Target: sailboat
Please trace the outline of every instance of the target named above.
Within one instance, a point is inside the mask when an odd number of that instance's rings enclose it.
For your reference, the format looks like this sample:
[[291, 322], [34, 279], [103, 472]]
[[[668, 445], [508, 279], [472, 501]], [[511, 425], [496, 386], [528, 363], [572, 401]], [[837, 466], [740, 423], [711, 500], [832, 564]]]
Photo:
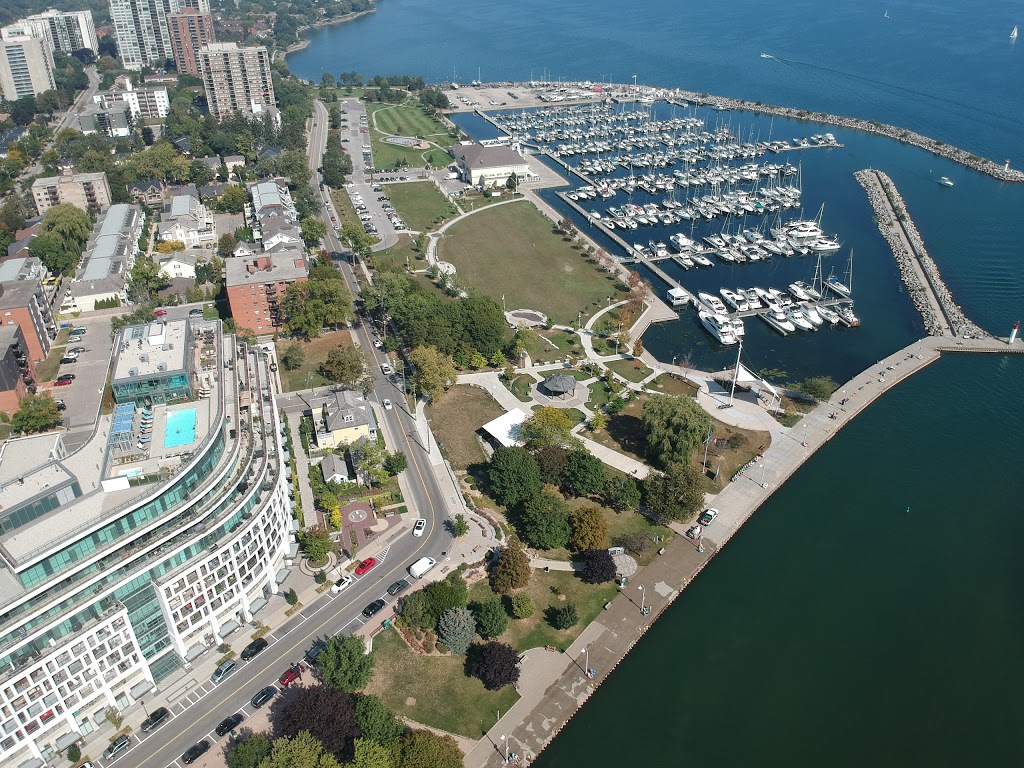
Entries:
[[888, 9], [886, 9], [883, 18], [888, 19], [890, 18]]
[[1016, 24], [1010, 34], [1010, 39], [1015, 41], [1018, 37], [1018, 27]]

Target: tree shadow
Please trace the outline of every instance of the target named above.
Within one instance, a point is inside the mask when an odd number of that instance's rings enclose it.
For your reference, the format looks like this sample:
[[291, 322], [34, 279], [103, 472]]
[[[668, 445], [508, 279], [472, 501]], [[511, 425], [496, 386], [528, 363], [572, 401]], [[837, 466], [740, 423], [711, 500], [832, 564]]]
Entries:
[[608, 434], [623, 450], [642, 457], [646, 454], [646, 435], [641, 418], [623, 413], [610, 418], [605, 430]]

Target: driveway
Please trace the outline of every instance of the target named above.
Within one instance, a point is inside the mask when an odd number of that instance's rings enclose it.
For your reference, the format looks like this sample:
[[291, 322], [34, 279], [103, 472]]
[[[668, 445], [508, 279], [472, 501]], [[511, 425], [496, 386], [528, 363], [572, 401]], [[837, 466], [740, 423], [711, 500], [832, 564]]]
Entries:
[[[76, 376], [71, 385], [58, 387], [51, 383], [42, 384], [39, 391], [49, 391], [53, 398], [65, 401], [66, 409], [63, 413], [63, 423], [73, 434], [64, 439], [71, 451], [86, 440], [96, 422], [107, 377], [112, 351], [110, 335], [112, 316], [106, 315], [73, 321], [75, 327], [81, 326], [88, 329], [82, 342], [67, 346], [86, 348], [74, 363], [61, 365], [57, 375], [70, 373]], [[59, 352], [67, 347], [55, 347]]]

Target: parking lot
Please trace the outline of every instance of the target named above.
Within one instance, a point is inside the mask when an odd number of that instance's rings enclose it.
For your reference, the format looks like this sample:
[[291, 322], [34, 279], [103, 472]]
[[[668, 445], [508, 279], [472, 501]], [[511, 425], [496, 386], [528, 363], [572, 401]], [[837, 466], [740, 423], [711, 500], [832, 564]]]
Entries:
[[111, 316], [105, 315], [74, 321], [73, 326], [85, 328], [86, 332], [79, 339], [53, 349], [66, 354], [68, 349], [78, 348], [82, 350], [74, 361], [61, 364], [56, 378], [65, 375], [73, 375], [74, 379], [68, 385], [58, 385], [57, 381], [40, 383], [39, 392], [49, 392], [54, 399], [63, 401], [66, 409], [62, 413], [64, 426], [74, 433], [64, 439], [70, 450], [84, 442], [96, 422], [105, 385], [112, 351], [111, 330]]

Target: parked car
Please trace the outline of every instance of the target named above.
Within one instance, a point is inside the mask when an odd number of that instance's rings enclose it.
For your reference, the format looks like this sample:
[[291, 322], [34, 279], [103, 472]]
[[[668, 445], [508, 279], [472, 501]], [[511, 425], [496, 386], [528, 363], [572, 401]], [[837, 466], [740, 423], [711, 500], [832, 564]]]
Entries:
[[332, 594], [338, 594], [349, 586], [354, 582], [354, 577], [351, 575], [347, 575], [336, 581], [334, 585], [332, 585], [331, 590]]
[[162, 724], [170, 717], [170, 713], [168, 709], [164, 707], [159, 707], [152, 712], [141, 725], [142, 732], [148, 732], [158, 727]]
[[717, 517], [719, 513], [717, 509], [709, 508], [703, 512], [701, 516], [697, 519], [699, 524], [705, 527], [711, 524]]
[[686, 536], [690, 538], [695, 540], [700, 537], [703, 531], [702, 527], [698, 524], [694, 524], [694, 525], [686, 530]]
[[218, 736], [224, 736], [232, 731], [244, 720], [244, 716], [240, 713], [237, 713], [227, 718], [226, 718], [216, 727], [215, 731]]
[[186, 765], [192, 764], [209, 750], [211, 744], [205, 739], [191, 746], [181, 757], [182, 762]]
[[86, 352], [86, 348], [82, 347], [73, 347], [75, 348], [70, 348], [66, 350], [66, 354], [80, 354]]
[[204, 317], [204, 313], [203, 309], [193, 309], [189, 311], [188, 316], [190, 318], [200, 318]]
[[251, 699], [251, 703], [254, 708], [259, 708], [271, 700], [276, 695], [277, 691], [276, 687], [272, 686], [267, 687], [262, 689]]
[[383, 599], [378, 599], [369, 604], [363, 609], [362, 614], [366, 619], [370, 618], [384, 608], [386, 604]]
[[386, 592], [391, 596], [396, 596], [410, 586], [408, 581], [404, 579], [400, 579], [389, 586]]
[[314, 665], [321, 653], [326, 650], [327, 644], [322, 640], [316, 640], [310, 649], [306, 652], [305, 657], [307, 663]]
[[72, 379], [59, 379], [54, 382], [54, 387], [59, 387], [68, 386], [72, 384]]
[[122, 735], [111, 742], [108, 747], [104, 750], [103, 755], [104, 759], [108, 760], [112, 758], [116, 755], [130, 748], [131, 744], [131, 738], [127, 735]]
[[60, 360], [60, 364], [71, 364], [76, 362], [78, 357], [77, 354], [68, 354], [63, 356]]
[[154, 315], [157, 317], [164, 317], [168, 315], [167, 310], [163, 309], [158, 309], [154, 311]]
[[77, 326], [72, 329], [71, 335], [85, 335], [89, 329], [84, 326]]
[[358, 564], [355, 570], [355, 574], [358, 576], [362, 576], [376, 566], [378, 561], [372, 557], [364, 560]]
[[290, 685], [301, 677], [302, 669], [301, 665], [296, 664], [285, 671], [279, 678], [279, 684], [284, 688], [288, 688]]
[[422, 518], [416, 520], [413, 528], [412, 533], [414, 537], [422, 537], [426, 527], [427, 521]]
[[258, 638], [250, 643], [241, 651], [240, 656], [244, 661], [249, 661], [269, 646], [269, 642], [264, 638]]
[[76, 378], [75, 374], [65, 373], [57, 377], [57, 381], [72, 381]]

